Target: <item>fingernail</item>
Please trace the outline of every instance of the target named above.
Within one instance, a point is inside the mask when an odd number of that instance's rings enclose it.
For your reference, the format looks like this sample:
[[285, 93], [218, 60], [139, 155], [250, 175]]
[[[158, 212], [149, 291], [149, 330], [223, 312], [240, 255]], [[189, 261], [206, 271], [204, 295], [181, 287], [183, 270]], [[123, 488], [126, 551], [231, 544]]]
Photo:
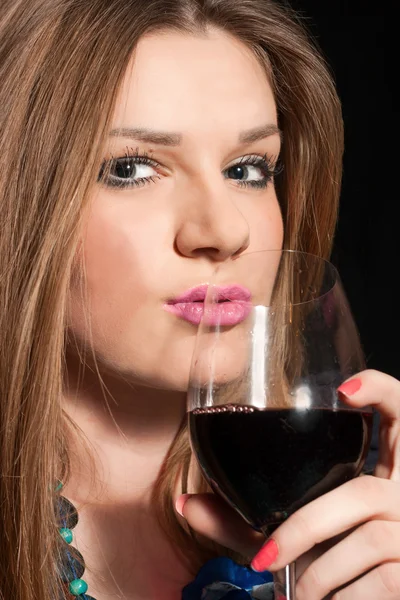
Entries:
[[344, 393], [345, 395], [350, 396], [357, 392], [361, 387], [362, 383], [361, 379], [357, 378], [354, 378], [344, 383], [340, 386], [338, 388], [338, 392]]
[[184, 494], [180, 496], [179, 496], [175, 504], [175, 508], [179, 515], [183, 517], [184, 519], [183, 510], [184, 506], [186, 502], [192, 494]]
[[276, 561], [278, 554], [278, 547], [276, 543], [273, 539], [270, 539], [261, 549], [258, 553], [253, 559], [251, 563], [251, 568], [256, 571], [262, 571], [267, 569]]

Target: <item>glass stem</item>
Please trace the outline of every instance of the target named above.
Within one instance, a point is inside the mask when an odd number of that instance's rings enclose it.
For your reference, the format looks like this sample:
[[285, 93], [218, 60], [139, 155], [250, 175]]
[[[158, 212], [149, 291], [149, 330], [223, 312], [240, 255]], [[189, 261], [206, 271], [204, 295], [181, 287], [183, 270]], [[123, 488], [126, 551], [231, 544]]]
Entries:
[[295, 563], [291, 563], [284, 568], [279, 571], [273, 573], [274, 583], [274, 600], [296, 600], [296, 567]]

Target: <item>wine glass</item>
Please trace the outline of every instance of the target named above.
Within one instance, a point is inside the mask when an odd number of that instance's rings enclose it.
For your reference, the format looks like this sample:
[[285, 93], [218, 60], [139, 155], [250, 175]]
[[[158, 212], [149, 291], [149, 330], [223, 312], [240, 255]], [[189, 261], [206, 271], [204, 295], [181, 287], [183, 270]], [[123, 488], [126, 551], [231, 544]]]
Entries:
[[[269, 250], [244, 254], [219, 264], [208, 286], [193, 356], [188, 393], [188, 416], [191, 446], [203, 473], [213, 491], [221, 495], [252, 527], [268, 536], [297, 509], [360, 474], [369, 448], [372, 426], [372, 407], [354, 409], [343, 402], [336, 388], [346, 379], [364, 368], [364, 360], [358, 334], [336, 269], [328, 261], [310, 254], [287, 250]], [[295, 600], [295, 564], [274, 574], [274, 596]]]

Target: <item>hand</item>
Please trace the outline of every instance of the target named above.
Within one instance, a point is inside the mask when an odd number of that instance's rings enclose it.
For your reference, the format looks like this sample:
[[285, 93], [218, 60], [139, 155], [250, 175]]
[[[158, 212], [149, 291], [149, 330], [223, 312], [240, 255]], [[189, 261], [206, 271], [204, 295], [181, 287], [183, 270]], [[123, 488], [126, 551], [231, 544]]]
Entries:
[[[377, 371], [367, 370], [352, 378], [352, 385], [343, 400], [355, 407], [374, 405], [381, 414], [379, 460], [374, 477], [363, 476], [349, 482], [303, 507], [294, 514], [274, 532], [269, 545], [265, 544], [252, 563], [255, 568], [275, 571], [302, 556], [303, 561], [297, 585], [297, 600], [321, 600], [328, 597], [334, 600], [400, 600], [400, 381]], [[259, 550], [264, 538], [246, 525], [236, 513], [212, 493], [187, 497], [182, 513], [194, 530], [245, 555], [251, 555]], [[270, 565], [271, 551], [274, 559]], [[269, 561], [263, 560], [269, 554]]]

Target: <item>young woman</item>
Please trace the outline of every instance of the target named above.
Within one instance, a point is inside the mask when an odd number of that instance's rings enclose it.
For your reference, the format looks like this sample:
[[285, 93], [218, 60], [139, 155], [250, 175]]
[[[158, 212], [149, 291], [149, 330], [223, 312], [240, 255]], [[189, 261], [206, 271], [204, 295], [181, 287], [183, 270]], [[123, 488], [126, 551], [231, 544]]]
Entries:
[[365, 371], [341, 387], [351, 406], [375, 405], [381, 413], [381, 454], [375, 477], [363, 476], [316, 500], [290, 517], [267, 544], [218, 498], [210, 495], [190, 455], [185, 422], [185, 392], [196, 327], [165, 310], [166, 303], [208, 279], [216, 263], [249, 250], [288, 247], [329, 256], [336, 217], [341, 174], [342, 127], [339, 103], [327, 68], [293, 16], [268, 0], [3, 0], [0, 10], [0, 387], [0, 596], [2, 600], [49, 600], [73, 597], [59, 577], [66, 544], [60, 537], [60, 491], [79, 511], [73, 543], [87, 563], [84, 578], [90, 588], [74, 588], [75, 597], [102, 600], [177, 600], [208, 558], [235, 553], [237, 562], [253, 560], [253, 568], [274, 570], [301, 556], [306, 557], [297, 587], [298, 600], [320, 600], [333, 592], [336, 600], [400, 599], [400, 520], [399, 451], [400, 383], [385, 374]]

